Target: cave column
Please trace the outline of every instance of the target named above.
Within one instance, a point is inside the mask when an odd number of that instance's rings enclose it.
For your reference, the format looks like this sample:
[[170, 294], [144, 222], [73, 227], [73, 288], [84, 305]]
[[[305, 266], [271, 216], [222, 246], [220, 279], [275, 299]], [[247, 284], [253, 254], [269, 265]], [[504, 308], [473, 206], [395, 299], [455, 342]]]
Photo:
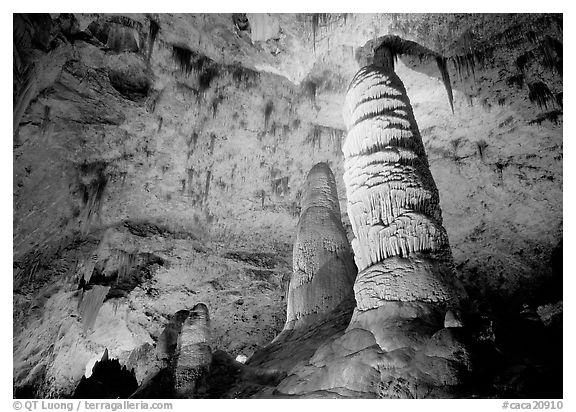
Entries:
[[456, 286], [455, 272], [446, 230], [443, 226], [437, 187], [431, 174], [419, 130], [404, 85], [394, 71], [394, 51], [382, 45], [375, 52], [373, 63], [360, 69], [351, 82], [345, 101], [344, 116], [348, 131], [343, 147], [345, 172], [344, 177], [348, 202], [347, 206], [354, 236], [352, 246], [359, 272], [354, 287], [357, 306], [350, 327], [359, 326], [373, 331], [380, 344], [387, 349], [400, 345], [410, 345], [409, 337], [401, 333], [390, 341], [390, 330], [383, 326], [387, 319], [406, 318], [421, 318], [432, 324], [442, 326], [442, 311], [456, 304], [463, 290]]

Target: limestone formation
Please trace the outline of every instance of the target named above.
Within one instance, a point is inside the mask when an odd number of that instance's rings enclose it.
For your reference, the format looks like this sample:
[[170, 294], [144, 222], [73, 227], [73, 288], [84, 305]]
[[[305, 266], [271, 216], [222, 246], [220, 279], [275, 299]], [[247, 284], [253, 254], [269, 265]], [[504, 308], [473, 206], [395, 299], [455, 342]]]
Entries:
[[156, 346], [156, 354], [159, 359], [170, 359], [173, 355], [177, 347], [178, 341], [182, 328], [183, 324], [191, 313], [187, 310], [181, 310], [176, 312], [159, 337]]
[[[424, 148], [404, 86], [393, 70], [394, 53], [385, 47], [377, 51], [373, 64], [362, 68], [352, 80], [346, 100], [346, 120], [349, 131], [343, 147], [348, 211], [355, 238], [352, 243], [359, 272], [354, 285], [356, 307], [345, 332], [336, 327], [330, 328], [330, 336], [321, 336], [322, 344], [313, 347], [314, 353], [290, 365], [287, 377], [276, 387], [279, 394], [302, 397], [409, 398], [461, 396], [466, 374], [471, 370], [470, 354], [454, 316], [459, 303], [460, 291], [457, 286], [447, 235], [442, 223], [438, 192], [428, 166]], [[321, 328], [315, 326], [298, 346], [301, 353], [316, 338], [320, 338]], [[259, 354], [250, 364], [276, 366]], [[288, 344], [276, 351], [289, 352]], [[336, 317], [335, 310], [327, 318]]]
[[[221, 394], [231, 387], [228, 371], [236, 371], [239, 381], [254, 373], [259, 381], [230, 397], [252, 396], [253, 390], [266, 390], [261, 396], [431, 396], [417, 388], [445, 387], [461, 378], [448, 372], [461, 363], [459, 336], [478, 338], [481, 351], [470, 351], [480, 368], [472, 386], [473, 397], [517, 397], [521, 394], [562, 398], [562, 293], [562, 252], [555, 249], [563, 237], [563, 145], [562, 14], [391, 14], [323, 13], [264, 15], [222, 13], [190, 14], [13, 14], [13, 396], [24, 399], [70, 397], [85, 370], [105, 348], [136, 376], [143, 389], [139, 398], [173, 397], [179, 333], [191, 307], [202, 301], [211, 309], [211, 347], [229, 352], [231, 357], [213, 357], [209, 374]], [[278, 341], [268, 344], [284, 328], [292, 268], [292, 255], [302, 198], [301, 187], [309, 170], [319, 161], [327, 162], [334, 172], [348, 242], [354, 237], [349, 220], [357, 227], [359, 277], [349, 284], [350, 297], [329, 312], [314, 286], [322, 277], [295, 288], [290, 305], [325, 310], [314, 322], [312, 312], [293, 322]], [[390, 32], [399, 34], [375, 63], [390, 71], [367, 69], [350, 93], [359, 103], [345, 148], [349, 183], [356, 216], [348, 215], [343, 183], [345, 127], [341, 114], [347, 87], [359, 68], [374, 64], [374, 50]], [[447, 241], [442, 226], [446, 227], [458, 272], [481, 311], [476, 317], [452, 304], [454, 292]], [[441, 200], [443, 223], [435, 217], [440, 212], [425, 161], [405, 93], [390, 69], [398, 55], [397, 73], [407, 89]], [[448, 105], [436, 64], [448, 69], [454, 81], [454, 115]], [[516, 377], [529, 374], [538, 387], [553, 386], [554, 392], [533, 391]], [[114, 235], [105, 249], [94, 250], [104, 232]], [[265, 379], [272, 370], [281, 372], [283, 383]], [[367, 62], [355, 66], [356, 50], [364, 50]], [[246, 369], [232, 361], [240, 353], [247, 355]], [[521, 392], [493, 388], [499, 376], [501, 388], [525, 386]], [[170, 316], [183, 308], [187, 312], [173, 324]], [[421, 56], [424, 46], [438, 51], [431, 57]], [[374, 47], [358, 47], [370, 37]], [[400, 51], [409, 44], [411, 57]], [[365, 198], [376, 204], [366, 209]]]
[[129, 370], [125, 365], [121, 365], [118, 359], [109, 357], [108, 349], [105, 349], [104, 353], [100, 361], [96, 361], [92, 369], [92, 374], [87, 378], [83, 376], [75, 390], [72, 398], [109, 398], [113, 399], [126, 398], [136, 389], [138, 384], [133, 370]]
[[209, 316], [208, 309], [205, 304], [199, 303], [193, 307], [183, 325], [179, 336], [174, 367], [174, 389], [176, 397], [185, 398], [190, 398], [201, 397], [206, 390], [206, 380], [212, 359], [212, 354], [210, 346]]
[[393, 56], [386, 46], [376, 50], [373, 64], [362, 68], [351, 82], [345, 103], [345, 117], [349, 131], [343, 147], [345, 172], [344, 177], [348, 200], [348, 212], [355, 238], [352, 242], [356, 263], [360, 272], [356, 281], [355, 290], [358, 309], [365, 310], [376, 307], [386, 301], [450, 302], [454, 297], [452, 258], [446, 232], [443, 226], [437, 188], [431, 174], [421, 138], [405, 88], [393, 69]]
[[349, 243], [342, 225], [334, 175], [326, 163], [318, 163], [309, 172], [303, 188], [302, 208], [293, 251], [293, 272], [289, 286], [286, 324], [283, 330], [290, 330], [308, 325], [328, 313], [345, 299], [352, 299], [352, 287], [356, 274]]
[[94, 327], [98, 313], [110, 288], [110, 286], [94, 285], [89, 289], [82, 292], [78, 306], [78, 311], [82, 318], [83, 326], [85, 331]]

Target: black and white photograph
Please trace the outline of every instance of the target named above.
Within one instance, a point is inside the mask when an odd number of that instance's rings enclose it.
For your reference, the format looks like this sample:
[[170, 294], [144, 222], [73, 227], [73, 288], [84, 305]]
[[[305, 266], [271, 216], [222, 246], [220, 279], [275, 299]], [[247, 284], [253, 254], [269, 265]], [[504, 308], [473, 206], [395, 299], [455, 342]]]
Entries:
[[[280, 13], [264, 4], [252, 13], [226, 13], [248, 6], [237, 2], [219, 12], [162, 12], [162, 4], [126, 6], [135, 12], [12, 13], [13, 79], [12, 210], [5, 213], [7, 232], [6, 259], [12, 247], [12, 316], [5, 328], [12, 331], [12, 395], [6, 410], [90, 409], [173, 409], [170, 400], [261, 399], [457, 399], [498, 401], [489, 410], [570, 408], [563, 400], [570, 385], [564, 382], [563, 277], [563, 12], [387, 12], [385, 4], [372, 4], [372, 12], [358, 12], [350, 1], [331, 13], [300, 12]], [[63, 6], [39, 5], [25, 9], [67, 11]]]

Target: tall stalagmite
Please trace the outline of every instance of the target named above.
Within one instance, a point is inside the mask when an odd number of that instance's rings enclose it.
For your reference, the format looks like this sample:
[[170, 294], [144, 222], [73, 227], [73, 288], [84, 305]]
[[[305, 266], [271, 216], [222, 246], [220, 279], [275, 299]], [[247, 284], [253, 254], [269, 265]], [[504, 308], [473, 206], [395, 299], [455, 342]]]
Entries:
[[328, 313], [344, 300], [353, 297], [353, 285], [356, 273], [351, 251], [342, 223], [334, 176], [327, 163], [317, 163], [308, 174], [303, 189], [302, 208], [293, 251], [293, 272], [289, 286], [286, 324], [283, 330], [290, 330], [308, 325]]
[[345, 116], [348, 132], [343, 148], [345, 163], [344, 179], [348, 198], [348, 212], [355, 238], [352, 242], [356, 263], [360, 271], [354, 287], [359, 311], [379, 306], [387, 301], [449, 302], [454, 298], [454, 273], [447, 235], [442, 223], [438, 192], [430, 171], [423, 145], [408, 96], [402, 82], [394, 71], [394, 55], [384, 46], [376, 50], [373, 64], [363, 67], [352, 80], [345, 101]]
[[[345, 166], [344, 180], [348, 199], [348, 212], [355, 238], [352, 243], [359, 272], [354, 285], [356, 306], [346, 330], [342, 332], [336, 327], [308, 359], [304, 359], [288, 371], [288, 376], [277, 387], [278, 393], [306, 397], [352, 397], [409, 398], [462, 396], [466, 387], [466, 378], [471, 368], [470, 351], [461, 338], [466, 335], [455, 318], [445, 322], [446, 314], [459, 305], [463, 296], [456, 279], [446, 232], [443, 228], [437, 188], [431, 175], [420, 135], [405, 88], [393, 69], [394, 57], [406, 43], [414, 50], [415, 46], [393, 36], [386, 37], [370, 63], [359, 71], [352, 81], [345, 102], [345, 117], [349, 131], [343, 147]], [[320, 335], [315, 329], [309, 336]]]
[[185, 321], [178, 339], [174, 369], [174, 381], [175, 397], [188, 398], [202, 397], [206, 389], [206, 379], [212, 359], [212, 354], [210, 346], [209, 318], [208, 309], [205, 304], [199, 303], [192, 308], [188, 317]]

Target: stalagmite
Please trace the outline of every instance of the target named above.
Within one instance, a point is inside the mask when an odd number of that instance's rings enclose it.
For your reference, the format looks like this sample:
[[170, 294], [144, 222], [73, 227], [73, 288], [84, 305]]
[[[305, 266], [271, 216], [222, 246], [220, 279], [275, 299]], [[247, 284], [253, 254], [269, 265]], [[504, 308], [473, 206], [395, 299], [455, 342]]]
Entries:
[[[307, 362], [300, 361], [277, 387], [279, 393], [296, 396], [408, 398], [460, 396], [466, 376], [471, 367], [468, 348], [460, 342], [458, 329], [462, 324], [455, 319], [463, 294], [457, 283], [447, 235], [443, 226], [437, 188], [430, 172], [424, 148], [404, 86], [393, 70], [394, 57], [402, 50], [388, 48], [392, 41], [394, 46], [405, 44], [403, 39], [384, 37], [384, 46], [377, 49], [373, 62], [359, 71], [352, 81], [345, 102], [345, 119], [349, 132], [343, 146], [348, 212], [354, 236], [352, 246], [359, 272], [354, 283], [355, 308], [345, 332], [333, 327], [331, 337], [318, 346]], [[306, 335], [322, 338], [317, 329]]]
[[454, 274], [447, 234], [443, 226], [437, 188], [430, 172], [423, 144], [405, 88], [393, 69], [394, 55], [384, 46], [376, 50], [373, 64], [363, 67], [353, 79], [346, 97], [344, 117], [348, 128], [348, 134], [343, 146], [345, 172], [344, 177], [348, 200], [348, 212], [355, 237], [352, 243], [359, 274], [354, 285], [358, 310], [369, 310], [390, 301], [450, 302], [455, 296], [452, 280]]
[[296, 239], [293, 250], [293, 272], [289, 286], [286, 324], [284, 330], [290, 330], [308, 325], [332, 310], [346, 298], [352, 299], [352, 287], [356, 274], [356, 269], [353, 262], [350, 246], [341, 222], [339, 205], [334, 176], [328, 165], [324, 163], [318, 163], [309, 172], [303, 188], [302, 210], [297, 229]]
[[176, 397], [185, 398], [191, 398], [202, 397], [206, 389], [206, 379], [212, 359], [212, 354], [210, 346], [210, 330], [208, 309], [204, 303], [199, 303], [193, 307], [183, 325], [179, 336], [174, 367], [174, 388]]

